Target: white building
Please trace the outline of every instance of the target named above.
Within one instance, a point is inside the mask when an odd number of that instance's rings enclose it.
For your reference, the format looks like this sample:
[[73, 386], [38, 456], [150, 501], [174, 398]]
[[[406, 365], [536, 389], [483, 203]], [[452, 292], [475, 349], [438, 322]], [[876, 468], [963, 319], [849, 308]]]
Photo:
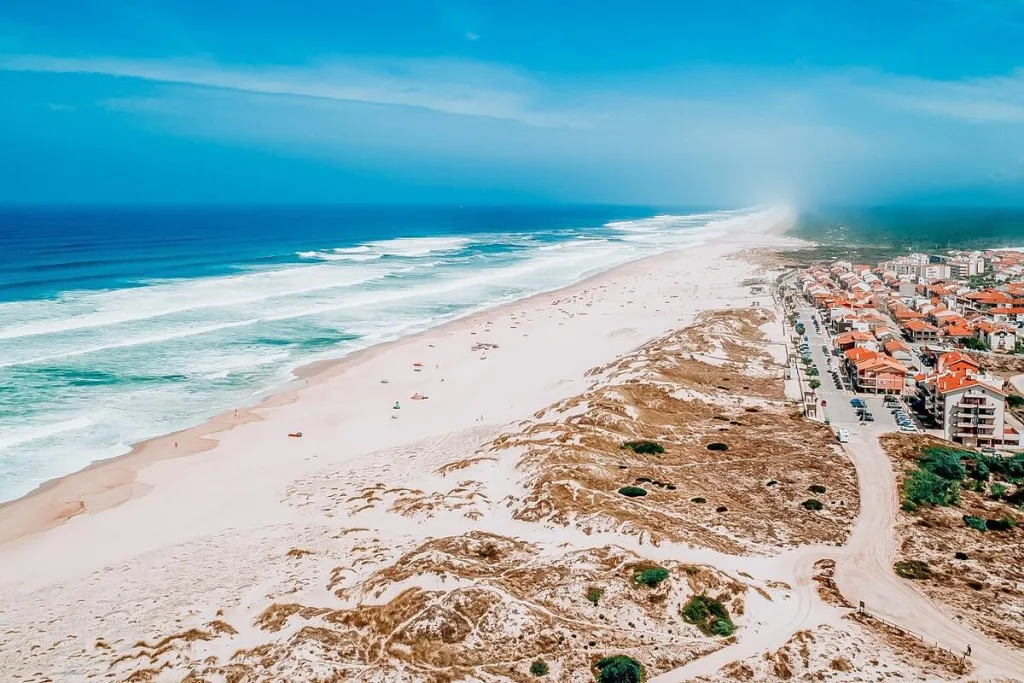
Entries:
[[942, 429], [944, 438], [950, 441], [976, 447], [1018, 446], [1021, 435], [1005, 421], [1005, 395], [1002, 391], [1002, 382], [997, 378], [980, 373], [979, 365], [968, 357], [956, 352], [949, 352], [939, 357], [935, 374], [922, 378], [917, 384], [926, 411]]

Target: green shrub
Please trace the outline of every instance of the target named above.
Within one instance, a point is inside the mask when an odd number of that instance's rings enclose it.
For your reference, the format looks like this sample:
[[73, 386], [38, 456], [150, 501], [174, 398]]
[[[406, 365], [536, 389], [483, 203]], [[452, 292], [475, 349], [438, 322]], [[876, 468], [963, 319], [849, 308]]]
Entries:
[[933, 446], [925, 449], [924, 456], [919, 463], [920, 467], [944, 479], [956, 481], [962, 481], [966, 475], [966, 469], [962, 461], [962, 456], [970, 453], [946, 447]]
[[713, 442], [706, 445], [706, 449], [710, 451], [728, 451], [728, 445], [724, 443], [718, 442]]
[[594, 605], [597, 606], [600, 600], [603, 595], [603, 589], [599, 587], [589, 587], [586, 593], [586, 599]]
[[735, 629], [727, 610], [721, 602], [704, 594], [692, 596], [682, 608], [681, 615], [686, 622], [695, 625], [706, 635], [713, 635], [723, 637], [731, 636]]
[[627, 497], [641, 497], [647, 495], [647, 491], [642, 488], [634, 486], [624, 486], [618, 490], [618, 493]]
[[965, 515], [962, 518], [965, 525], [971, 528], [982, 532], [986, 531], [986, 523], [984, 519], [975, 516]]
[[915, 469], [910, 472], [904, 482], [903, 489], [904, 499], [915, 505], [937, 505], [946, 506], [954, 504], [959, 501], [959, 488], [957, 482], [942, 477], [930, 471], [921, 469]]
[[992, 499], [999, 500], [1005, 496], [1007, 489], [1005, 485], [1000, 483], [993, 483], [990, 488], [990, 495]]
[[706, 499], [702, 497], [693, 497], [695, 498], [691, 498], [691, 502], [697, 504], [702, 504], [706, 502]]
[[819, 511], [823, 509], [823, 504], [818, 500], [814, 498], [803, 501], [800, 505], [807, 510], [815, 511]]
[[599, 672], [597, 678], [598, 683], [643, 683], [645, 675], [644, 668], [635, 660], [623, 654], [603, 658], [597, 662], [595, 666]]
[[643, 440], [641, 441], [628, 441], [622, 444], [622, 448], [627, 448], [638, 454], [661, 454], [665, 452], [664, 447], [655, 442]]
[[718, 513], [724, 513], [728, 511], [728, 510], [727, 506], [719, 506], [714, 509]]
[[812, 484], [808, 489], [808, 491], [817, 494], [824, 494], [826, 491], [826, 487], [822, 485], [816, 484]]
[[812, 390], [816, 390], [821, 387], [821, 383], [819, 380], [815, 379], [811, 379], [809, 382], [809, 386]]
[[967, 560], [969, 559], [967, 554], [961, 551], [957, 551], [954, 555], [955, 559], [960, 560]]
[[1024, 397], [1016, 394], [1011, 394], [1007, 396], [1006, 403], [1012, 408], [1019, 408], [1024, 406]]
[[987, 464], [979, 459], [972, 473], [973, 478], [979, 481], [988, 481], [990, 477], [990, 470]]
[[653, 589], [668, 578], [670, 574], [668, 570], [662, 567], [656, 566], [637, 570], [633, 577], [633, 581], [635, 585], [643, 585]]
[[537, 659], [530, 665], [530, 673], [538, 677], [546, 675], [549, 671], [549, 665], [542, 659]]
[[812, 366], [808, 371], [808, 376], [813, 377], [820, 375], [819, 371], [816, 366]]
[[1010, 530], [1016, 526], [1015, 520], [1007, 516], [999, 520], [993, 519], [989, 519], [985, 521], [985, 525], [988, 530], [995, 531], [1006, 531]]
[[897, 561], [894, 565], [894, 572], [901, 577], [914, 580], [930, 578], [931, 574], [930, 567], [926, 561], [916, 560]]
[[713, 635], [721, 637], [727, 637], [732, 636], [735, 630], [735, 627], [731, 621], [725, 620], [715, 620], [712, 624], [710, 629]]

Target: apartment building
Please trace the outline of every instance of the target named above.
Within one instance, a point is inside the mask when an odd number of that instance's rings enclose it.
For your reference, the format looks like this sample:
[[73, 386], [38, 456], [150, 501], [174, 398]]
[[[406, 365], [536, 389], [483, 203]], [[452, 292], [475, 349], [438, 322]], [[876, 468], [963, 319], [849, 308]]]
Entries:
[[918, 389], [924, 410], [942, 429], [944, 438], [950, 441], [976, 447], [1018, 446], [1021, 436], [1005, 419], [1005, 394], [1002, 390], [1002, 382], [997, 378], [981, 373], [978, 364], [969, 358], [957, 352], [951, 352], [939, 356], [935, 374], [918, 376]]

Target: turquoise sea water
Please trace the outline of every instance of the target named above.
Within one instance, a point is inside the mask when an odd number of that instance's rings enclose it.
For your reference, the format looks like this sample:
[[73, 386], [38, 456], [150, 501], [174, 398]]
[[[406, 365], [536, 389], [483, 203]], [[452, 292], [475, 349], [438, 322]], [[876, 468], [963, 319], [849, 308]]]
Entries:
[[586, 207], [548, 208], [333, 207], [281, 209], [0, 209], [0, 501], [22, 495], [47, 479], [72, 472], [95, 460], [125, 453], [132, 443], [194, 424], [237, 405], [252, 403], [289, 380], [295, 367], [401, 337], [496, 304], [566, 285], [619, 263], [705, 241], [727, 221], [742, 221], [749, 211], [658, 212], [642, 208]]

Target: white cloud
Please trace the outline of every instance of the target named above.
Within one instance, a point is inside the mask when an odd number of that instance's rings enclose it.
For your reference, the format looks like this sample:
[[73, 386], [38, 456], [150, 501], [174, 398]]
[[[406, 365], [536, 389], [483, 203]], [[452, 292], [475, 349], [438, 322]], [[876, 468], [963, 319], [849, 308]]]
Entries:
[[403, 60], [384, 62], [377, 60], [327, 61], [311, 66], [280, 66], [229, 68], [217, 64], [192, 60], [138, 60], [111, 58], [72, 58], [26, 55], [0, 55], [0, 70], [59, 73], [87, 73], [274, 95], [416, 107], [452, 114], [511, 120], [534, 126], [586, 126], [585, 116], [577, 112], [558, 111], [541, 102], [544, 91], [531, 80], [510, 69], [478, 63], [453, 60]]
[[1024, 123], [1024, 70], [1015, 70], [1011, 75], [948, 81], [901, 77], [885, 77], [877, 84], [867, 87], [866, 91], [882, 101], [903, 109], [979, 124], [990, 123]]

